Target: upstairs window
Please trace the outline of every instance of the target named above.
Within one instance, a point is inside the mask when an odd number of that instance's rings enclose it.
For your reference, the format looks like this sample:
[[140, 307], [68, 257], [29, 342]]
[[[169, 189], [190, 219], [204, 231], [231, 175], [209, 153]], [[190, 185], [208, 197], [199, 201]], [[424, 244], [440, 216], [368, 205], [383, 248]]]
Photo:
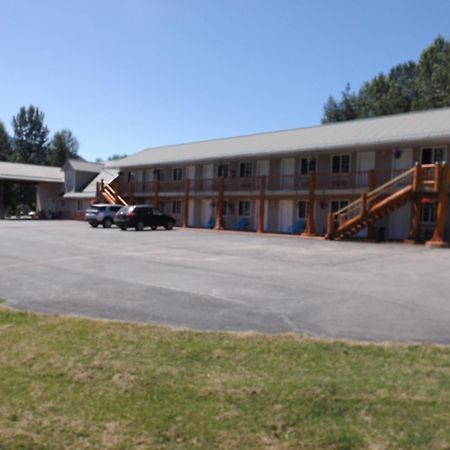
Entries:
[[154, 180], [160, 181], [164, 180], [164, 174], [162, 170], [160, 169], [155, 169], [153, 172], [153, 176]]
[[228, 164], [220, 164], [218, 167], [218, 177], [219, 177], [228, 178], [229, 168]]
[[240, 164], [240, 177], [243, 178], [251, 177], [252, 173], [252, 166], [250, 162], [245, 162]]
[[443, 147], [430, 147], [426, 148], [422, 148], [422, 154], [421, 163], [424, 164], [432, 164], [441, 162], [445, 161], [446, 157], [446, 149]]
[[332, 173], [338, 174], [339, 173], [349, 173], [350, 169], [350, 155], [348, 154], [344, 154], [340, 155], [336, 155], [332, 156]]
[[317, 162], [317, 158], [315, 157], [308, 157], [304, 158], [301, 158], [300, 163], [300, 172], [302, 175], [306, 175], [310, 173], [314, 173], [316, 172]]
[[182, 179], [182, 168], [173, 168], [173, 181], [181, 181]]

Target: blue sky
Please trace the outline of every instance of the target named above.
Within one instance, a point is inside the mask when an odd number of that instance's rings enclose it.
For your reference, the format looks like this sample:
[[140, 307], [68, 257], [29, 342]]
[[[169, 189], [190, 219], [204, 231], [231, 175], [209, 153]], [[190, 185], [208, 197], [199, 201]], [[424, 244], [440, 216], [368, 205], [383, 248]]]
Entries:
[[11, 132], [11, 119], [22, 105], [34, 104], [45, 112], [47, 125], [52, 132], [62, 128], [70, 128], [80, 142], [80, 154], [87, 159], [106, 158], [115, 153], [133, 153], [146, 147], [320, 124], [324, 103], [329, 95], [339, 96], [348, 81], [355, 90], [365, 81], [397, 64], [410, 59], [417, 60], [421, 52], [439, 34], [449, 39], [450, 0], [379, 0], [375, 1], [347, 0], [97, 0], [0, 0], [2, 54], [0, 68], [0, 118]]

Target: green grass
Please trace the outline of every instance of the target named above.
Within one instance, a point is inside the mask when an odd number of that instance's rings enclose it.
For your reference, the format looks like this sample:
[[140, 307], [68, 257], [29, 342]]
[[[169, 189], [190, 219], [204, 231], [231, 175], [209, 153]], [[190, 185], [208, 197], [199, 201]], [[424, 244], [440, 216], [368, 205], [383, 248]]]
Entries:
[[450, 449], [450, 348], [426, 345], [375, 345], [306, 339], [298, 335], [267, 336], [255, 334], [202, 333], [151, 326], [40, 315], [18, 312], [0, 306], [0, 449], [61, 449], [65, 448], [162, 449], [245, 449], [249, 448], [286, 449]]

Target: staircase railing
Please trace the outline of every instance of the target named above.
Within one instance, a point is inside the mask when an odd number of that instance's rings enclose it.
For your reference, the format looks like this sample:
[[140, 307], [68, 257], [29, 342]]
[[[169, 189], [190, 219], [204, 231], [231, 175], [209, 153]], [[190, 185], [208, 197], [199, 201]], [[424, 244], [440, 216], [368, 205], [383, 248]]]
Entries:
[[334, 237], [335, 232], [339, 230], [344, 224], [357, 217], [363, 217], [370, 208], [389, 195], [407, 186], [413, 186], [414, 174], [415, 172], [420, 174], [420, 168], [418, 171], [417, 166], [404, 172], [378, 187], [372, 190], [367, 193], [363, 193], [360, 198], [335, 212], [329, 214], [328, 223], [328, 229], [327, 236], [330, 238]]
[[125, 206], [128, 206], [128, 204], [118, 193], [111, 184], [112, 182], [108, 183], [104, 183], [103, 179], [101, 181], [98, 188], [100, 193], [105, 199], [108, 203], [113, 204], [121, 204]]

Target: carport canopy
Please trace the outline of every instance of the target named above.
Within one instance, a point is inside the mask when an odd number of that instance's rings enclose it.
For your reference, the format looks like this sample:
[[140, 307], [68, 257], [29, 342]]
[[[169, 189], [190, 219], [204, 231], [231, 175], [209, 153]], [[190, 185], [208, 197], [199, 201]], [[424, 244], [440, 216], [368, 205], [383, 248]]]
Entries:
[[60, 167], [55, 167], [36, 165], [7, 162], [0, 162], [0, 181], [6, 180], [18, 182], [45, 183], [64, 183], [64, 174]]

